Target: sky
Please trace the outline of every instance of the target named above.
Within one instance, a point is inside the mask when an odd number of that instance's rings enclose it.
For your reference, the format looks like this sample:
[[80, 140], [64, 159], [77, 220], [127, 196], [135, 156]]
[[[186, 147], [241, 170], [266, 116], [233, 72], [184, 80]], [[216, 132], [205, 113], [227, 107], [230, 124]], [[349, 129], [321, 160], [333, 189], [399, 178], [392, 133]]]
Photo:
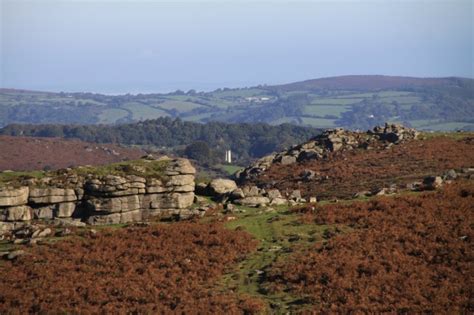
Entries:
[[257, 1], [229, 0], [209, 1], [187, 0], [176, 1], [54, 0], [0, 0], [0, 62], [0, 87], [38, 90], [75, 92], [84, 91], [113, 94], [163, 92], [194, 89], [198, 91], [207, 91], [225, 87], [243, 87], [261, 84], [278, 84], [323, 77], [356, 74], [375, 74], [426, 77], [442, 77], [449, 76], [474, 77], [473, 32], [474, 0], [418, 1], [373, 0], [369, 1]]

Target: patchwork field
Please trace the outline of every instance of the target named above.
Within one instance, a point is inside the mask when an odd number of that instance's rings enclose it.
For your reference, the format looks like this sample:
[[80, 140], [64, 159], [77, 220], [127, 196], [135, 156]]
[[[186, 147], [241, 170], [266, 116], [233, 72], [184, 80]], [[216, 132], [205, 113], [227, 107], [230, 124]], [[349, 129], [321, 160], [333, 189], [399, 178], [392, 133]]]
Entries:
[[78, 123], [83, 124], [112, 123], [127, 123], [162, 117], [179, 117], [186, 120], [200, 122], [216, 121], [229, 122], [265, 122], [272, 125], [284, 123], [289, 123], [320, 128], [337, 126], [355, 129], [365, 129], [387, 121], [398, 122], [425, 130], [441, 130], [474, 129], [473, 114], [473, 80], [460, 78], [446, 78], [428, 79], [382, 76], [344, 76], [299, 82], [276, 86], [263, 86], [231, 89], [225, 88], [209, 92], [179, 91], [165, 94], [107, 95], [88, 93], [55, 93], [4, 89], [0, 89], [0, 127], [13, 123]]

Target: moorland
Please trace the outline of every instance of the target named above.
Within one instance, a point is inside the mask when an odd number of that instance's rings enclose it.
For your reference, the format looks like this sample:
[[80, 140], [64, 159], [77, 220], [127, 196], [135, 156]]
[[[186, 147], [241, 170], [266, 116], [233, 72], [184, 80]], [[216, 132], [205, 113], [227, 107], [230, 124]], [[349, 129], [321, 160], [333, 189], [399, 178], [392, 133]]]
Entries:
[[[309, 161], [295, 161], [289, 166], [277, 161], [251, 181], [239, 185], [246, 194], [268, 192], [298, 190], [301, 196], [279, 205], [262, 204], [257, 207], [236, 204], [230, 199], [240, 188], [214, 195], [199, 195], [192, 208], [205, 209], [204, 214], [183, 222], [154, 220], [102, 226], [58, 226], [45, 221], [40, 224], [40, 231], [50, 230], [46, 237], [25, 243], [19, 231], [0, 242], [0, 250], [4, 259], [0, 261], [0, 313], [87, 312], [240, 313], [244, 314], [317, 312], [368, 313], [468, 313], [472, 312], [472, 253], [474, 197], [473, 133], [423, 133], [414, 139], [399, 141], [374, 140], [370, 147], [346, 142], [336, 151]], [[315, 176], [303, 179], [292, 169], [312, 171]], [[363, 133], [355, 135], [363, 142], [369, 136], [378, 139], [378, 134]], [[339, 137], [354, 136], [353, 132], [340, 132]], [[378, 189], [366, 194], [353, 193], [373, 188]], [[435, 179], [436, 185], [427, 185], [426, 178]]]

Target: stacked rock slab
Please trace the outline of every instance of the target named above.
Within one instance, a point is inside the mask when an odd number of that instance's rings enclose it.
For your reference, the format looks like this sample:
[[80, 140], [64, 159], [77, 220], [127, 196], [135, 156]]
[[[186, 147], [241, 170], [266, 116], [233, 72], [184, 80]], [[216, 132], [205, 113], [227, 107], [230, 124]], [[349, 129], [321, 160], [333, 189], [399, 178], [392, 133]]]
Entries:
[[148, 179], [146, 187], [146, 194], [141, 197], [140, 202], [143, 208], [143, 215], [145, 219], [156, 216], [163, 216], [178, 215], [183, 218], [196, 214], [190, 208], [194, 201], [195, 177], [196, 170], [187, 159], [176, 159], [169, 162], [164, 173], [167, 179], [162, 181], [154, 179]]
[[50, 220], [54, 218], [71, 218], [75, 210], [78, 199], [74, 189], [70, 188], [59, 188], [55, 187], [37, 188], [32, 187], [29, 191], [28, 205], [31, 205], [34, 219], [48, 219]]
[[26, 222], [32, 220], [32, 215], [31, 208], [26, 205], [28, 201], [29, 189], [28, 187], [10, 187], [6, 187], [0, 188], [0, 236], [4, 232], [18, 227], [22, 225]]
[[35, 180], [31, 179], [25, 180], [14, 186], [8, 186], [0, 187], [0, 235], [7, 231], [20, 227], [34, 220], [53, 220], [72, 224], [81, 221], [91, 224], [108, 224], [125, 223], [143, 220], [155, 216], [179, 215], [183, 217], [195, 214], [189, 209], [194, 200], [194, 183], [195, 169], [187, 159], [168, 159], [163, 162], [165, 166], [161, 174], [150, 177], [145, 174], [141, 175], [90, 175], [82, 176], [75, 174], [73, 169], [54, 177], [47, 177]]
[[138, 176], [118, 176], [114, 175], [98, 176], [89, 175], [84, 184], [85, 196], [83, 204], [87, 211], [87, 222], [91, 224], [115, 224], [141, 220], [141, 216], [139, 199], [139, 195], [144, 194], [146, 179]]
[[353, 150], [358, 148], [369, 149], [373, 146], [382, 145], [388, 146], [415, 139], [419, 136], [416, 130], [397, 124], [385, 124], [385, 127], [376, 127], [372, 130], [365, 132], [358, 132], [348, 131], [340, 128], [327, 130], [307, 142], [293, 147], [285, 151], [269, 155], [262, 158], [243, 170], [236, 173], [236, 179], [240, 182], [244, 182], [256, 178], [263, 173], [274, 164], [278, 164], [287, 165], [308, 160], [326, 159], [331, 154], [338, 151], [342, 151]]
[[194, 200], [194, 180], [195, 170], [187, 159], [170, 160], [161, 178], [147, 178], [134, 175], [124, 176], [109, 175], [100, 177], [91, 176], [85, 180], [85, 198], [84, 203], [89, 215], [87, 220], [88, 224], [111, 224], [124, 223], [146, 219], [155, 216], [186, 215]]

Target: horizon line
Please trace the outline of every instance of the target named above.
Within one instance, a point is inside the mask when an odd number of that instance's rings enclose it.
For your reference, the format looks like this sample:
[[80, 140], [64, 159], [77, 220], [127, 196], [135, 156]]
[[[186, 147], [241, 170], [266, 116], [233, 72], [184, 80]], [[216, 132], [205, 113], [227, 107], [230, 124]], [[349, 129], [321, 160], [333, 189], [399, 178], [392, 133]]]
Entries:
[[422, 80], [425, 79], [461, 79], [474, 80], [474, 76], [470, 77], [457, 76], [453, 75], [449, 76], [421, 76], [397, 75], [375, 74], [349, 74], [345, 75], [339, 75], [323, 77], [319, 77], [295, 81], [272, 84], [263, 83], [249, 86], [231, 87], [221, 87], [211, 90], [206, 91], [202, 90], [198, 91], [194, 89], [181, 90], [180, 88], [166, 92], [122, 92], [116, 93], [100, 92], [88, 90], [79, 91], [51, 90], [44, 90], [23, 88], [7, 87], [0, 87], [0, 93], [4, 90], [11, 90], [21, 92], [50, 93], [54, 94], [63, 93], [70, 94], [89, 93], [110, 96], [138, 95], [145, 94], [143, 95], [156, 94], [171, 94], [180, 91], [186, 93], [192, 90], [194, 90], [198, 93], [211, 93], [221, 89], [227, 89], [234, 90], [255, 88], [280, 86], [319, 80], [340, 78], [347, 77], [390, 77], [395, 78], [418, 79]]

